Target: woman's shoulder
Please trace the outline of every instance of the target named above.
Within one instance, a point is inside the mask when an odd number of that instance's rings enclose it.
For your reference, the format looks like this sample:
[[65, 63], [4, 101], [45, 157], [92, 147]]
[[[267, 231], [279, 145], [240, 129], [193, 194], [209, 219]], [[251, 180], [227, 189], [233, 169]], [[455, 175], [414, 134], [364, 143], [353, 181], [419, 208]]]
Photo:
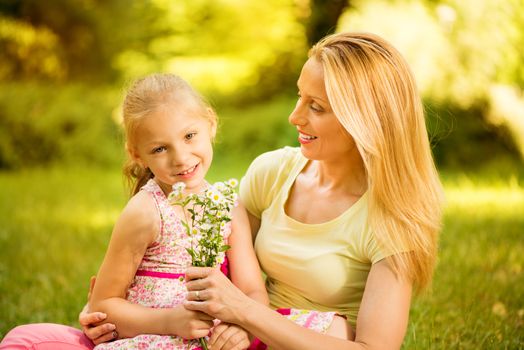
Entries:
[[280, 149], [264, 153], [257, 157], [250, 165], [240, 184], [240, 197], [247, 210], [256, 217], [260, 217], [262, 211], [269, 207], [289, 176], [288, 175], [294, 167], [300, 160], [302, 156], [298, 148], [289, 147], [285, 147]]
[[254, 159], [250, 166], [250, 169], [254, 168], [258, 170], [264, 170], [268, 172], [277, 172], [282, 169], [288, 168], [294, 165], [301, 157], [301, 153], [299, 148], [286, 146], [286, 147], [275, 150], [270, 151], [263, 153]]

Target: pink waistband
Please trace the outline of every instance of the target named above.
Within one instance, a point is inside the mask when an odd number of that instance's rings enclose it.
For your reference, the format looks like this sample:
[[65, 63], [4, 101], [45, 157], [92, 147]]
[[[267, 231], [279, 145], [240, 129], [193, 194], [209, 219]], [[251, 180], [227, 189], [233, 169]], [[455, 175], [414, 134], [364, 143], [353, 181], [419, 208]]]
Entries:
[[137, 276], [144, 276], [160, 278], [174, 279], [185, 278], [185, 274], [183, 273], [170, 273], [153, 271], [145, 270], [137, 270], [135, 274]]

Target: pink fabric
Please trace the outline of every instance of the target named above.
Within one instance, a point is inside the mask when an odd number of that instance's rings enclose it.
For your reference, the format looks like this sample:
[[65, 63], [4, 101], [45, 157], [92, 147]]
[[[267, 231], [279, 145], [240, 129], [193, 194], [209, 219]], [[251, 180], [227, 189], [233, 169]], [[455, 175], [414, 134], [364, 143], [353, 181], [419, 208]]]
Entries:
[[[247, 349], [250, 350], [265, 350], [267, 349], [267, 345], [260, 340], [261, 339], [255, 337], [251, 343], [249, 348]], [[289, 308], [280, 308], [275, 311], [284, 316], [289, 316], [291, 313], [291, 309]]]
[[291, 314], [291, 309], [289, 308], [280, 308], [276, 310], [278, 313], [284, 316], [287, 316]]
[[137, 276], [144, 276], [160, 278], [174, 279], [185, 278], [185, 274], [181, 273], [170, 273], [154, 271], [144, 270], [137, 270], [135, 274]]
[[30, 324], [19, 326], [11, 330], [4, 338], [0, 344], [0, 350], [89, 350], [93, 349], [94, 345], [79, 329], [63, 325], [47, 323], [40, 323], [38, 324]]
[[230, 278], [229, 271], [229, 264], [227, 256], [225, 256], [224, 259], [223, 263], [221, 264], [220, 269], [223, 274], [229, 278]]

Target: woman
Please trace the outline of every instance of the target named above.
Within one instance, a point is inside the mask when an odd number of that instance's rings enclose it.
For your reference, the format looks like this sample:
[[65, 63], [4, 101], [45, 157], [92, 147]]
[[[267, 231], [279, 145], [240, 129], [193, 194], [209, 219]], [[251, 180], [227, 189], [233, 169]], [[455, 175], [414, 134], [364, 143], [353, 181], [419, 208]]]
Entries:
[[[288, 121], [297, 128], [301, 151], [286, 149], [262, 155], [253, 162], [241, 185], [241, 198], [249, 212], [257, 257], [267, 276], [266, 286], [273, 307], [311, 308], [322, 311], [335, 310], [347, 317], [354, 333], [354, 339], [343, 340], [313, 332], [295, 325], [271, 310], [246, 298], [227, 280], [211, 269], [191, 267], [187, 273], [189, 296], [186, 309], [204, 312], [221, 320], [239, 325], [274, 349], [371, 349], [400, 348], [406, 331], [412, 289], [421, 290], [430, 282], [435, 261], [441, 214], [441, 187], [431, 155], [421, 104], [412, 74], [401, 55], [389, 44], [379, 37], [368, 34], [341, 33], [326, 37], [311, 49], [298, 81], [299, 100]], [[194, 296], [197, 290], [200, 298], [197, 302]]]
[[[267, 307], [253, 302], [212, 268], [190, 268], [187, 272], [189, 294], [186, 309], [204, 312], [221, 320], [241, 326], [270, 347], [277, 349], [317, 349], [400, 348], [407, 326], [412, 290], [420, 291], [430, 283], [435, 262], [441, 215], [442, 190], [430, 151], [421, 103], [412, 74], [401, 55], [389, 44], [373, 34], [341, 33], [326, 37], [313, 47], [298, 81], [299, 100], [288, 120], [297, 128], [300, 149], [287, 148], [262, 155], [253, 162], [241, 184], [241, 199], [248, 210], [258, 259], [267, 276], [266, 284], [272, 308], [291, 308], [334, 311], [347, 318], [347, 329], [338, 330], [337, 335], [345, 334], [345, 340], [302, 328]], [[97, 343], [113, 336], [111, 325], [89, 327], [101, 315], [84, 313], [80, 317], [87, 335]], [[210, 341], [213, 349], [234, 348], [234, 339], [214, 331]]]

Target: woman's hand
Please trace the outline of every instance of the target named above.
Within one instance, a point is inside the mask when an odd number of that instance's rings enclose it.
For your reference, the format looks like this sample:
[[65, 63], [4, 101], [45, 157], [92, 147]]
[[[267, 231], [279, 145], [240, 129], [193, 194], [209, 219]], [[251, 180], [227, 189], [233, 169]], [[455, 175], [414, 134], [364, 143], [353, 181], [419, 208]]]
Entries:
[[251, 341], [248, 333], [242, 328], [236, 325], [225, 323], [219, 323], [213, 330], [213, 332], [210, 338], [209, 343], [214, 350], [240, 350], [247, 349], [250, 345]]
[[230, 280], [217, 268], [200, 267], [190, 267], [186, 272], [186, 286], [189, 292], [184, 307], [189, 310], [197, 311], [201, 311], [225, 322], [238, 324], [242, 323], [251, 306], [256, 302], [248, 297], [232, 284]]
[[[79, 315], [79, 322], [85, 335], [96, 345], [118, 338], [115, 325], [110, 323], [100, 324], [102, 322], [107, 318], [106, 314], [99, 312], [90, 313], [88, 309], [88, 304], [86, 304]], [[97, 277], [92, 276], [90, 280], [90, 286], [87, 298], [89, 303], [89, 300]]]

